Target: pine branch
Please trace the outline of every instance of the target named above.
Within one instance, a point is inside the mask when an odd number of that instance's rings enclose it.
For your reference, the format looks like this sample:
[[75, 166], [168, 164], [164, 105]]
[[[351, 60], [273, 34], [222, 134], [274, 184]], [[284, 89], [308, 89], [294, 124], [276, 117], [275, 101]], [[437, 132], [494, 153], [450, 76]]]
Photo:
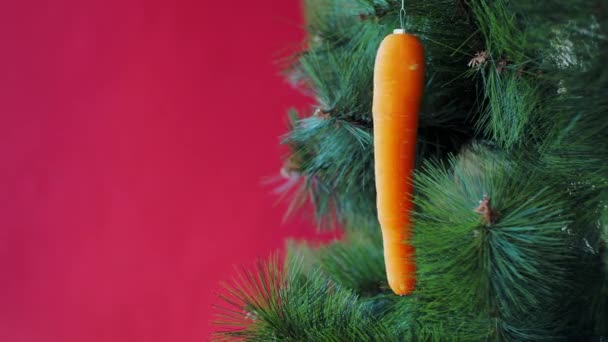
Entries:
[[[427, 164], [426, 170], [417, 177], [419, 193], [418, 201], [419, 209], [415, 237], [421, 296], [433, 298], [456, 315], [460, 312], [480, 312], [499, 323], [493, 335], [518, 340], [534, 340], [542, 337], [554, 339], [562, 327], [550, 326], [554, 319], [546, 314], [555, 311], [563, 292], [570, 287], [566, 274], [575, 263], [574, 255], [568, 252], [571, 239], [565, 230], [570, 221], [567, 211], [568, 206], [561, 193], [540, 182], [538, 176], [529, 172], [516, 160], [509, 160], [505, 155], [476, 146], [452, 161], [450, 168], [435, 164]], [[475, 211], [487, 195], [500, 216], [493, 224], [488, 225], [484, 217]], [[542, 311], [545, 323], [539, 322], [535, 315]]]
[[243, 270], [239, 279], [229, 290], [230, 295], [223, 297], [227, 306], [219, 309], [221, 314], [220, 320], [215, 323], [223, 327], [215, 336], [217, 341], [239, 339], [250, 341], [355, 341], [392, 340], [391, 331], [372, 316], [369, 307], [358, 301], [358, 297], [351, 291], [342, 288], [330, 281], [316, 270], [306, 274], [301, 273], [298, 260], [290, 259], [283, 270], [279, 267], [276, 258], [266, 263], [260, 262], [254, 270]]
[[[376, 228], [376, 222], [371, 137], [371, 114], [373, 83], [373, 67], [377, 48], [382, 38], [396, 25], [400, 3], [396, 1], [345, 1], [308, 1], [309, 17], [319, 18], [312, 21], [310, 48], [301, 54], [292, 70], [297, 77], [291, 78], [307, 92], [315, 94], [319, 107], [315, 112], [323, 114], [295, 120], [285, 142], [292, 148], [293, 158], [301, 162], [299, 171], [306, 179], [304, 192], [309, 193], [320, 225], [326, 227], [335, 220], [350, 229]], [[462, 17], [455, 16], [448, 9], [458, 10], [458, 4], [451, 1], [408, 1], [408, 28], [417, 33], [427, 44], [428, 73], [426, 97], [421, 111], [418, 148], [419, 161], [429, 156], [440, 157], [457, 150], [459, 146], [473, 138], [473, 119], [477, 111], [476, 81], [462, 76], [467, 72], [466, 61], [468, 56], [462, 51], [476, 42], [472, 26]], [[460, 30], [449, 29], [439, 23], [451, 20]], [[366, 18], [355, 17], [353, 13], [365, 12]], [[330, 35], [343, 37], [339, 39], [328, 39]], [[372, 15], [377, 19], [369, 20], [368, 15]], [[320, 38], [316, 35], [326, 31]]]
[[298, 169], [306, 178], [304, 185], [310, 192], [310, 196], [316, 210], [318, 221], [321, 227], [331, 226], [334, 212], [342, 222], [356, 222], [360, 228], [376, 226], [374, 186], [371, 138], [370, 130], [361, 127], [344, 120], [328, 117], [330, 118], [314, 117], [299, 119], [294, 123], [292, 132], [287, 136], [285, 141], [292, 149], [292, 153], [299, 162]]

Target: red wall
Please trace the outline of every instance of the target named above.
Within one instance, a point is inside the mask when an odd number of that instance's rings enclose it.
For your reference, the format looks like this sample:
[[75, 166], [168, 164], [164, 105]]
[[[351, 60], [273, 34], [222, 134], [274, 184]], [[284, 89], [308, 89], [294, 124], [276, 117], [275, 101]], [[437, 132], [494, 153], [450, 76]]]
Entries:
[[275, 59], [298, 47], [303, 35], [298, 1], [117, 0], [19, 1], [0, 3], [0, 254], [0, 341], [20, 342], [87, 341], [206, 341], [210, 333], [211, 305], [220, 280], [232, 277], [234, 265], [247, 263], [283, 245], [284, 236], [305, 236], [312, 231], [308, 223], [281, 224], [284, 206], [275, 206], [276, 198], [262, 182], [263, 177], [279, 174], [280, 160], [279, 135], [285, 131], [285, 111], [292, 105], [304, 105], [308, 102], [282, 81]]

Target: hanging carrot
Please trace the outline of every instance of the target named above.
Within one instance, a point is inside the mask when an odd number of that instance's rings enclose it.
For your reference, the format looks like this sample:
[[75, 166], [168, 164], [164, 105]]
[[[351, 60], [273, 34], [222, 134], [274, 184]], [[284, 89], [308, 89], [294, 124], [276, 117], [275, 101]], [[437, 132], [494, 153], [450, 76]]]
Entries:
[[413, 188], [411, 179], [415, 161], [415, 147], [417, 135], [418, 115], [424, 87], [424, 77], [425, 71], [423, 46], [415, 36], [406, 33], [402, 30], [396, 30], [383, 40], [377, 53], [374, 76], [373, 114], [374, 130], [375, 174], [378, 216], [383, 236], [386, 269], [389, 286], [397, 295], [406, 295], [411, 293], [415, 286], [415, 274], [414, 249], [411, 243], [412, 229], [410, 213], [413, 208], [412, 198]]

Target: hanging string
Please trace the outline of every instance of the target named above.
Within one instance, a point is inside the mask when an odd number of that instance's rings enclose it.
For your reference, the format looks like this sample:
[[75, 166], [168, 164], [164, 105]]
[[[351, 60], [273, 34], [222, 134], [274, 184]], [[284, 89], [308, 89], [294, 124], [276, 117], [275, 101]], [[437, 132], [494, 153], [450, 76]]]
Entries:
[[405, 0], [402, 0], [402, 4], [399, 14], [400, 12], [400, 19], [401, 29], [404, 30], [405, 30], [405, 17], [406, 13], [405, 8]]

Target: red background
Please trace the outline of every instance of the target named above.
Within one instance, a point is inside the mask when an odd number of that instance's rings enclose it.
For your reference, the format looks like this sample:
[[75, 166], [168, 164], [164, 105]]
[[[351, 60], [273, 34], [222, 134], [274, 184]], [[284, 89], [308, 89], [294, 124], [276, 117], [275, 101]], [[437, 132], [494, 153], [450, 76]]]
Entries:
[[313, 230], [310, 223], [281, 224], [284, 205], [275, 206], [276, 198], [262, 182], [264, 176], [277, 175], [280, 163], [279, 135], [285, 131], [286, 108], [310, 102], [283, 82], [275, 61], [288, 50], [295, 51], [303, 37], [299, 1], [271, 0], [245, 1], [156, 0], [142, 1], [75, 0], [71, 1], [4, 1], [0, 6], [0, 313], [0, 341], [20, 342], [25, 341], [204, 341], [209, 339], [212, 302], [220, 280], [230, 279], [234, 265], [251, 263], [254, 259], [282, 246], [285, 236], [309, 236]]

